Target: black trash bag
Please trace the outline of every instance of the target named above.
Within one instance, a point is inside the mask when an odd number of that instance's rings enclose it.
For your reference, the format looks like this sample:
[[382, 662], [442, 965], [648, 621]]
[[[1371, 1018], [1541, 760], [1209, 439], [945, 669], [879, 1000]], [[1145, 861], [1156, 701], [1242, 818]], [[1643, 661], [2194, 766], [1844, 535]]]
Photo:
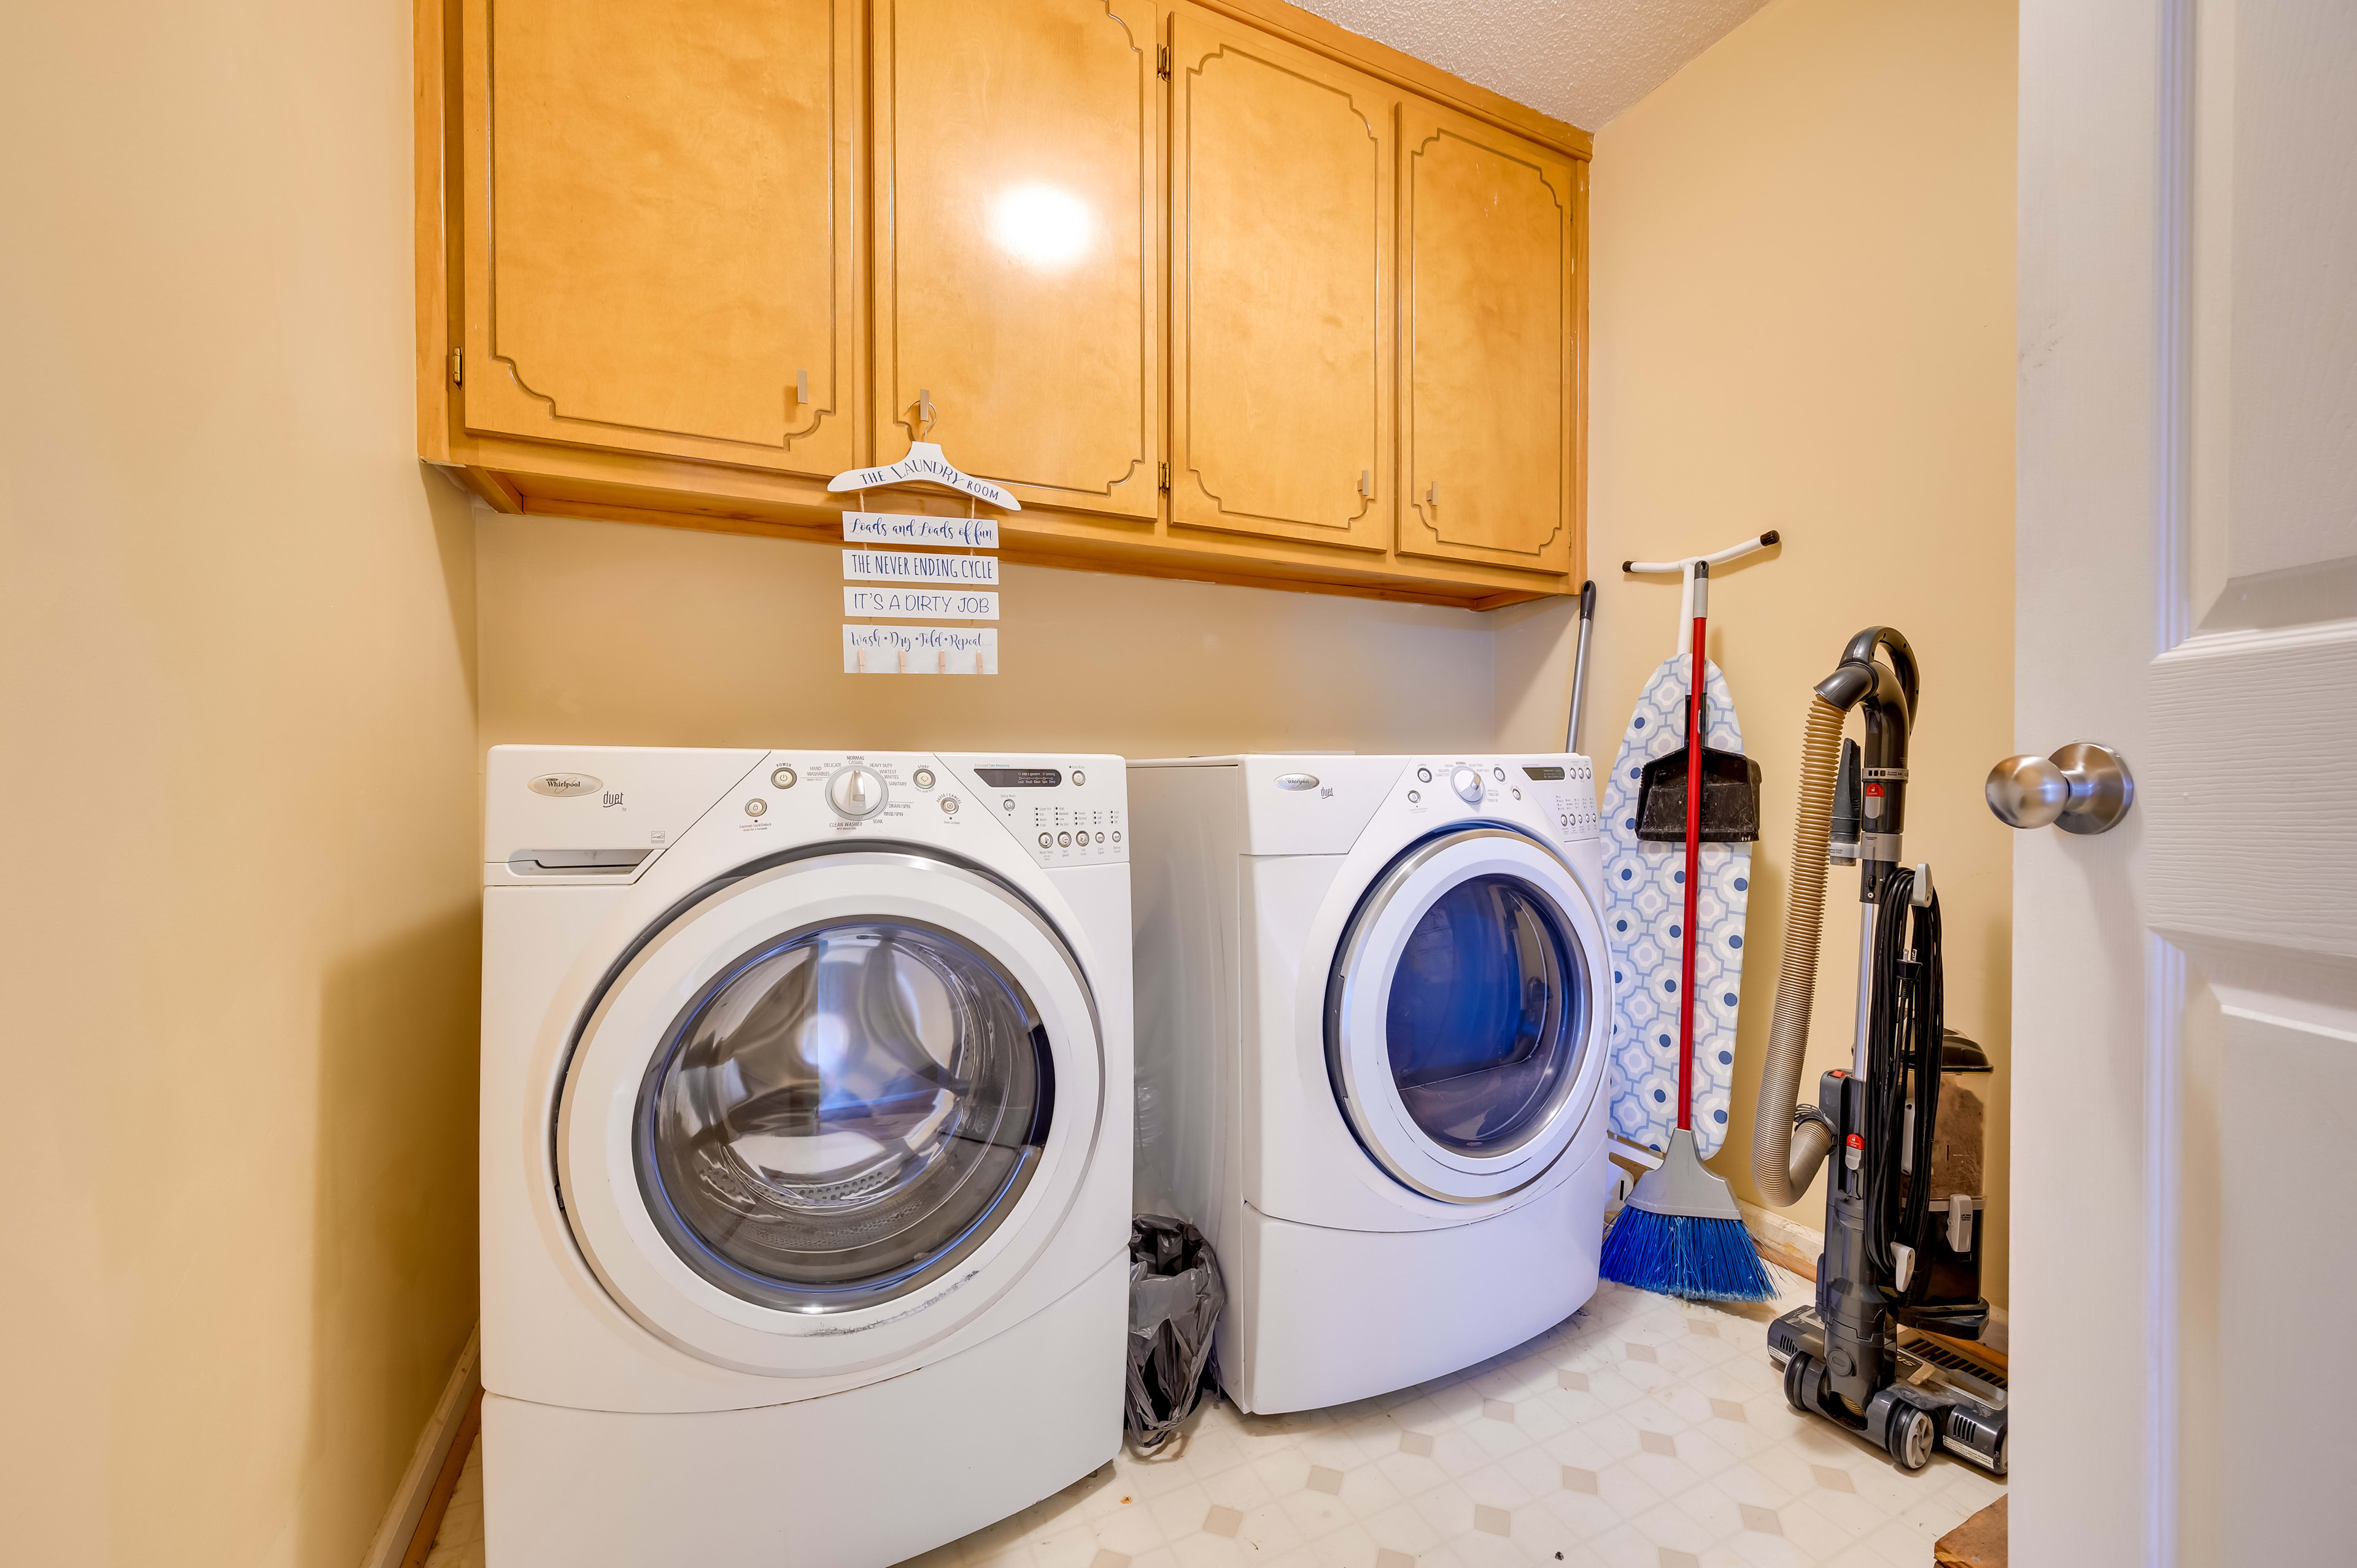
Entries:
[[1130, 1317], [1125, 1420], [1125, 1435], [1135, 1451], [1151, 1454], [1168, 1441], [1216, 1380], [1212, 1360], [1213, 1331], [1227, 1297], [1212, 1249], [1195, 1227], [1169, 1217], [1134, 1216], [1130, 1254]]

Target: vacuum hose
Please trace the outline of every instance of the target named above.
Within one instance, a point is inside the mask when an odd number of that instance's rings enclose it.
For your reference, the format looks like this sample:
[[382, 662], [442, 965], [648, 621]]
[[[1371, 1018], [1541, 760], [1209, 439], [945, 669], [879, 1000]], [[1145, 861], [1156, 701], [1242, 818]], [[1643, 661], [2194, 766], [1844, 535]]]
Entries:
[[1844, 709], [1813, 693], [1804, 732], [1799, 799], [1781, 960], [1753, 1134], [1752, 1173], [1764, 1200], [1779, 1208], [1797, 1202], [1810, 1186], [1832, 1143], [1833, 1133], [1825, 1123], [1813, 1120], [1793, 1125], [1811, 1022], [1827, 867], [1834, 789], [1846, 714]]

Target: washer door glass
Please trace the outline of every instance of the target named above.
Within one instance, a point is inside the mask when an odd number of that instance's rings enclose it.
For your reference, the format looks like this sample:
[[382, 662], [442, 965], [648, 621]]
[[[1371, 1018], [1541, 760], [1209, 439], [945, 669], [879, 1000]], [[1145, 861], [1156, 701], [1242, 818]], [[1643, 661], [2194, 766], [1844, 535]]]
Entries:
[[1573, 1085], [1587, 1029], [1588, 1001], [1576, 940], [1558, 918], [1554, 900], [1522, 878], [1492, 873], [1458, 881], [1432, 903], [1413, 929], [1394, 972], [1387, 1002], [1386, 1038], [1392, 1072], [1402, 1103], [1419, 1129], [1442, 1147], [1468, 1155], [1489, 1155], [1512, 1151], [1545, 1128]]
[[1012, 1211], [1039, 1165], [1054, 1106], [1049, 1038], [1031, 1001], [1002, 965], [946, 931], [912, 922], [878, 919], [808, 928], [776, 939], [727, 967], [682, 1011], [653, 1057], [640, 1091], [632, 1143], [640, 1187], [663, 1239], [697, 1274], [743, 1299], [774, 1308], [817, 1314], [865, 1306], [909, 1292], [951, 1269]]

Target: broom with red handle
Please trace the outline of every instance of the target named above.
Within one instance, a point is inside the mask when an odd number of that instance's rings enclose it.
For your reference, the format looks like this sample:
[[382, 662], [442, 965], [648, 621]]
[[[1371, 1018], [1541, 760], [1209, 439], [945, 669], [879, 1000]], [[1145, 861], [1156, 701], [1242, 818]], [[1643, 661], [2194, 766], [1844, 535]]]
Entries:
[[1704, 763], [1703, 728], [1706, 671], [1705, 642], [1709, 565], [1698, 561], [1695, 567], [1690, 670], [1685, 727], [1684, 858], [1676, 1129], [1661, 1165], [1640, 1179], [1605, 1241], [1598, 1272], [1606, 1279], [1659, 1293], [1695, 1299], [1770, 1301], [1776, 1295], [1727, 1182], [1703, 1166], [1691, 1130], [1700, 844]]

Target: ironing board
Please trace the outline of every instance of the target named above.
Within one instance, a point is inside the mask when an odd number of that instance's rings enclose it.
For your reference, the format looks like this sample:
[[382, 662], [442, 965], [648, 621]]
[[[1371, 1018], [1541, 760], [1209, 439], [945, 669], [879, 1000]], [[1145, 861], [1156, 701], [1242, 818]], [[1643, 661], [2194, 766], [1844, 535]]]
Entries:
[[[1684, 860], [1684, 843], [1639, 841], [1635, 833], [1639, 781], [1644, 764], [1683, 746], [1690, 659], [1682, 651], [1661, 663], [1642, 689], [1605, 788], [1602, 807], [1606, 877], [1605, 927], [1618, 993], [1610, 1039], [1609, 1126], [1618, 1135], [1657, 1151], [1665, 1148], [1675, 1127]], [[1749, 875], [1749, 844], [1702, 843], [1697, 922], [1704, 938], [1696, 954], [1693, 1132], [1698, 1153], [1706, 1159], [1721, 1146], [1727, 1129]], [[1710, 749], [1741, 751], [1740, 729], [1723, 673], [1706, 661], [1705, 743]]]

